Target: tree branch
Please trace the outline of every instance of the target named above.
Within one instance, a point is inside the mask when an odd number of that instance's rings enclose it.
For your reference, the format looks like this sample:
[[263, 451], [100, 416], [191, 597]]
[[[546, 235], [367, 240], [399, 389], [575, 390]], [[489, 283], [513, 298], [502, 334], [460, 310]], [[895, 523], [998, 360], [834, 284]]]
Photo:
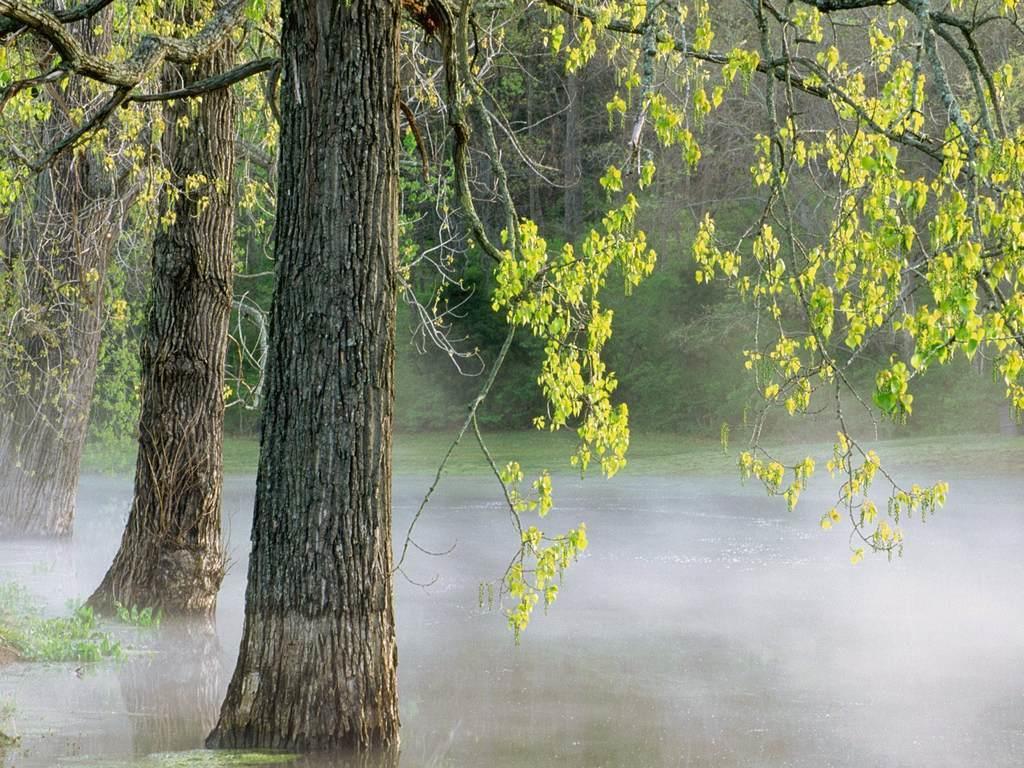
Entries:
[[75, 146], [87, 135], [102, 125], [117, 108], [127, 100], [130, 91], [126, 88], [118, 88], [111, 95], [101, 108], [77, 129], [53, 146], [37, 161], [27, 163], [30, 169], [37, 173], [43, 170], [63, 152]]
[[[117, 108], [130, 102], [151, 102], [194, 97], [231, 85], [252, 75], [279, 67], [279, 59], [271, 57], [260, 58], [178, 90], [153, 94], [133, 93], [165, 61], [186, 64], [200, 60], [209, 55], [241, 20], [245, 0], [229, 0], [217, 10], [204, 27], [191, 38], [181, 39], [164, 36], [147, 36], [142, 39], [131, 57], [120, 65], [86, 52], [74, 35], [68, 32], [57, 14], [34, 7], [23, 0], [0, 0], [0, 16], [15, 20], [52, 45], [61, 59], [59, 65], [44, 75], [12, 83], [0, 93], [0, 111], [15, 94], [27, 87], [60, 79], [72, 73], [116, 87], [102, 107], [80, 126], [50, 148], [36, 161], [22, 160], [35, 172], [41, 171], [63, 152], [75, 146], [86, 136], [103, 124]], [[98, 1], [89, 7], [95, 12], [100, 8]]]
[[68, 70], [58, 67], [42, 75], [12, 82], [5, 88], [0, 91], [0, 113], [2, 113], [8, 102], [22, 90], [62, 79], [68, 74]]
[[143, 38], [130, 58], [119, 64], [87, 52], [74, 35], [70, 33], [57, 15], [33, 5], [26, 0], [0, 0], [0, 16], [16, 22], [50, 43], [61, 59], [60, 67], [97, 81], [123, 89], [133, 90], [166, 60], [177, 63], [192, 63], [207, 56], [233, 27], [241, 21], [246, 0], [228, 0], [217, 10], [203, 29], [190, 38], [182, 39], [165, 36], [150, 35]]
[[227, 71], [196, 82], [184, 88], [150, 94], [131, 94], [126, 101], [141, 103], [163, 101], [195, 97], [230, 86], [253, 75], [267, 71], [280, 64], [280, 59], [273, 57], [265, 57], [244, 64]]
[[[719, 65], [727, 64], [729, 57], [723, 53], [711, 51], [697, 51], [679, 38], [665, 37], [671, 40], [677, 52], [689, 58]], [[576, 3], [571, 0], [543, 0], [546, 4], [559, 9], [575, 18], [586, 18], [594, 21], [598, 21], [598, 13], [589, 7]], [[801, 76], [790, 73], [789, 83], [796, 89], [821, 98], [827, 98], [827, 90], [819, 86], [808, 84]], [[604, 27], [610, 31], [640, 36], [644, 34], [644, 25], [636, 26], [623, 19], [614, 19]], [[758, 62], [757, 71], [772, 76], [781, 81], [786, 80], [786, 75], [778, 66], [780, 62], [762, 61]]]
[[[54, 17], [62, 23], [67, 24], [91, 18], [110, 4], [114, 0], [91, 0], [91, 2], [81, 4], [68, 9], [60, 9], [53, 11]], [[27, 26], [11, 18], [0, 18], [0, 37], [11, 35], [23, 30]]]

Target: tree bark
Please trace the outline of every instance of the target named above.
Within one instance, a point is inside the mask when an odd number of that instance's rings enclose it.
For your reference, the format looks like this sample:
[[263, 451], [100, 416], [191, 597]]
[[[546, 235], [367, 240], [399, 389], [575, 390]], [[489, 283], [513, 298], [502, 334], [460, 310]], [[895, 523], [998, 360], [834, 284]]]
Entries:
[[[582, 221], [582, 189], [580, 181], [581, 163], [579, 140], [580, 96], [579, 77], [578, 72], [568, 72], [565, 77], [565, 89], [566, 101], [564, 141], [562, 154], [563, 166], [563, 182], [565, 186], [563, 197], [563, 221], [565, 237], [568, 242], [573, 242], [580, 232]], [[571, 21], [567, 32], [571, 37], [575, 32], [575, 23]]]
[[[540, 177], [528, 166], [525, 170], [527, 178], [528, 202], [528, 207], [530, 219], [543, 229], [544, 223], [540, 195]], [[533, 73], [527, 73], [525, 80], [525, 88], [527, 124], [532, 132], [535, 128], [536, 116], [536, 105], [537, 97], [535, 92], [534, 77]]]
[[398, 743], [397, 660], [392, 598], [391, 501], [391, 449], [397, 246], [398, 105], [397, 75], [399, 4], [393, 0], [300, 0], [283, 3], [283, 62], [278, 210], [275, 234], [276, 288], [272, 306], [269, 356], [243, 637], [236, 667], [218, 723], [207, 743], [213, 747], [262, 747], [307, 750], [394, 748]]
[[[108, 610], [116, 603], [161, 609], [165, 614], [213, 615], [226, 561], [221, 542], [221, 508], [225, 365], [232, 292], [234, 214], [233, 210], [234, 100], [230, 88], [205, 94], [201, 100], [180, 100], [165, 104], [162, 148], [170, 180], [161, 193], [160, 213], [167, 226], [158, 225], [152, 252], [152, 295], [141, 352], [142, 398], [134, 500], [121, 544], [110, 569], [88, 602], [99, 610]], [[161, 86], [165, 90], [177, 89], [229, 69], [233, 59], [229, 41], [204, 60], [189, 66], [165, 65]]]
[[[37, 377], [28, 393], [19, 395], [18, 401], [3, 417], [0, 426], [0, 537], [15, 536], [63, 537], [72, 534], [82, 449], [86, 438], [89, 409], [96, 376], [100, 324], [99, 311], [83, 308], [68, 311], [74, 330], [59, 344], [59, 354], [78, 361], [76, 365], [32, 372]], [[102, 253], [104, 263], [109, 253]]]
[[[102, 153], [93, 148], [63, 155], [36, 180], [33, 196], [4, 222], [0, 273], [16, 274], [23, 269], [24, 276], [9, 325], [14, 331], [13, 343], [6, 344], [0, 379], [0, 536], [67, 536], [72, 532], [81, 456], [95, 381], [102, 317], [104, 279], [124, 210]], [[42, 132], [44, 144], [69, 131], [71, 111], [87, 105], [92, 97], [81, 83], [71, 82]], [[92, 22], [74, 24], [89, 52], [100, 53], [109, 46], [109, 37], [92, 33]], [[93, 21], [99, 24], [109, 23], [109, 8]]]

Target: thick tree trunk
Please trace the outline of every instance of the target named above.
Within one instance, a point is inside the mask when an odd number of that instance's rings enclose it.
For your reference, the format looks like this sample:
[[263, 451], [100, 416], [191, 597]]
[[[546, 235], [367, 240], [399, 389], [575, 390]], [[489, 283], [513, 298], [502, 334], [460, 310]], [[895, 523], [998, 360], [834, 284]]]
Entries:
[[[16, 314], [5, 323], [14, 329], [16, 346], [8, 344], [0, 375], [0, 536], [65, 536], [71, 534], [82, 450], [95, 380], [102, 318], [104, 279], [121, 220], [122, 206], [100, 152], [90, 149], [62, 155], [36, 182], [33, 197], [5, 220], [0, 251], [3, 255], [0, 271], [25, 277], [11, 281], [21, 293], [11, 310]], [[88, 104], [92, 96], [76, 82], [61, 93], [60, 104], [43, 130], [42, 142], [51, 143], [71, 130], [70, 112]], [[110, 45], [107, 36], [93, 34], [89, 23], [72, 25], [90, 52], [101, 53]], [[98, 25], [109, 23], [109, 10], [94, 20]]]
[[[229, 88], [207, 94], [200, 100], [170, 102], [164, 109], [163, 153], [171, 179], [161, 195], [161, 219], [172, 222], [158, 228], [154, 241], [152, 263], [153, 292], [142, 349], [142, 401], [134, 501], [114, 563], [89, 602], [102, 611], [115, 603], [157, 608], [171, 614], [212, 615], [225, 566], [221, 540], [221, 506], [225, 365], [232, 287], [234, 99]], [[166, 66], [162, 88], [172, 91], [230, 68], [232, 57], [228, 44], [206, 60], [186, 67]]]
[[271, 312], [270, 347], [243, 637], [236, 667], [218, 723], [207, 744], [216, 747], [271, 747], [305, 750], [392, 747], [398, 743], [397, 665], [392, 598], [391, 503], [391, 452], [397, 239], [397, 73], [399, 5], [392, 0], [306, 0], [283, 3], [283, 61], [280, 179], [275, 248], [277, 286]]

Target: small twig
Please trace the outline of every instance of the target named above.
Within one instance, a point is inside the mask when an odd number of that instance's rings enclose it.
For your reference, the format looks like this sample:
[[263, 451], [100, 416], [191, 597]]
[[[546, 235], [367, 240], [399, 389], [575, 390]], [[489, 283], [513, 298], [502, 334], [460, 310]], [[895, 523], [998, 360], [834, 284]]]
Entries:
[[424, 182], [429, 183], [429, 167], [427, 153], [425, 145], [415, 117], [408, 105], [403, 100], [398, 103], [402, 112], [413, 135], [421, 159]]
[[[476, 414], [480, 406], [486, 398], [509, 351], [514, 335], [514, 326], [510, 326], [504, 342], [499, 353], [492, 366], [491, 372], [484, 385], [470, 406], [469, 411], [460, 430], [445, 454], [436, 471], [434, 479], [409, 525], [405, 537], [401, 553], [393, 570], [400, 572], [411, 544], [422, 551], [426, 551], [412, 541], [412, 534], [421, 516], [433, 493], [439, 484], [443, 472], [451, 456], [472, 422], [479, 438], [479, 434], [476, 428]], [[490, 458], [485, 449], [485, 454]]]

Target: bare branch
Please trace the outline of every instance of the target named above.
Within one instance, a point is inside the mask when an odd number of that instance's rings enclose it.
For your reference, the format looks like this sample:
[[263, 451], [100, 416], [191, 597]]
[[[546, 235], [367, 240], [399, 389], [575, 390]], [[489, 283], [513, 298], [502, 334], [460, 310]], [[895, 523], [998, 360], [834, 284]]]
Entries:
[[175, 90], [150, 94], [132, 94], [126, 101], [140, 103], [172, 100], [184, 98], [191, 98], [230, 86], [249, 77], [272, 69], [280, 64], [280, 60], [275, 57], [264, 57], [241, 65], [225, 72], [196, 82], [184, 88]]
[[[477, 411], [486, 398], [493, 385], [511, 346], [514, 335], [514, 326], [510, 325], [500, 352], [492, 365], [491, 372], [477, 396], [470, 405], [467, 416], [459, 432], [450, 445], [436, 471], [434, 480], [409, 524], [404, 540], [401, 553], [393, 570], [400, 570], [406, 558], [410, 544], [422, 550], [413, 540], [413, 532], [423, 512], [439, 482], [449, 459], [472, 423], [475, 433], [479, 436], [476, 420]], [[487, 453], [487, 457], [493, 468], [493, 461]]]
[[58, 67], [38, 76], [15, 81], [11, 83], [5, 88], [0, 91], [0, 111], [1, 113], [11, 99], [23, 90], [59, 80], [68, 75], [68, 70]]
[[111, 95], [101, 108], [77, 129], [49, 149], [39, 160], [29, 163], [29, 168], [35, 172], [40, 172], [53, 162], [61, 153], [76, 146], [82, 139], [102, 125], [117, 108], [127, 100], [130, 91], [126, 88], [118, 88]]

